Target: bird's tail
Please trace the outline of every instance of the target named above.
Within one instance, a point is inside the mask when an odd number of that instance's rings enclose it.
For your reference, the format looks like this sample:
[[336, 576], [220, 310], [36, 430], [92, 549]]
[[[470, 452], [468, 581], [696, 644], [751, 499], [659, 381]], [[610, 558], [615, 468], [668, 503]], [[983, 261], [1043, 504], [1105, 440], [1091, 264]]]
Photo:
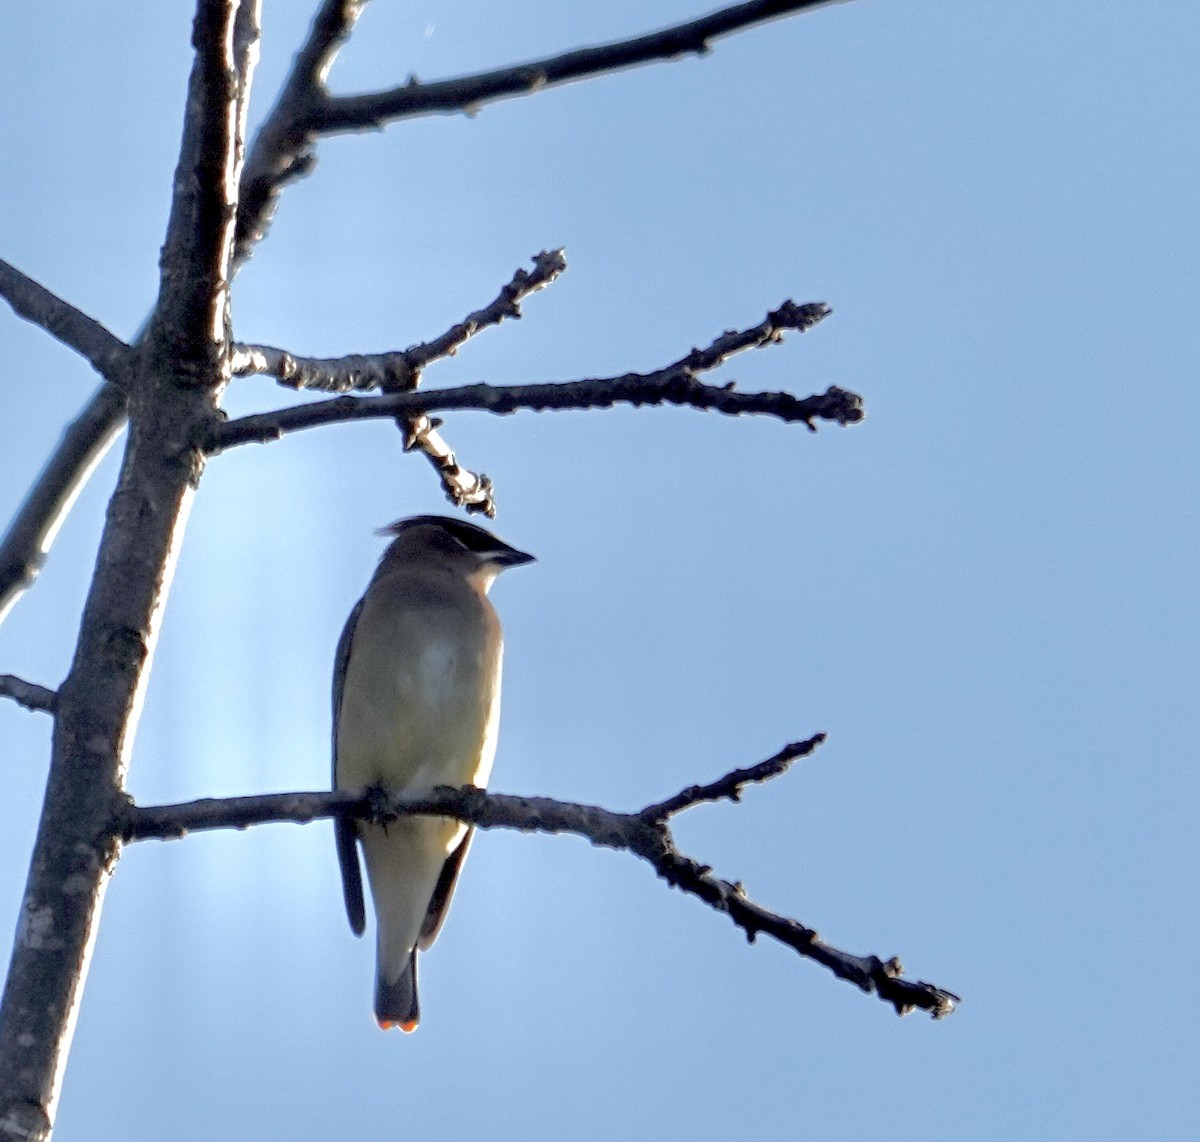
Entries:
[[407, 1032], [415, 1031], [419, 1022], [419, 1007], [417, 989], [416, 949], [414, 948], [398, 979], [394, 981], [386, 981], [381, 963], [377, 971], [374, 1007], [377, 1021], [381, 1029], [386, 1030], [397, 1026]]

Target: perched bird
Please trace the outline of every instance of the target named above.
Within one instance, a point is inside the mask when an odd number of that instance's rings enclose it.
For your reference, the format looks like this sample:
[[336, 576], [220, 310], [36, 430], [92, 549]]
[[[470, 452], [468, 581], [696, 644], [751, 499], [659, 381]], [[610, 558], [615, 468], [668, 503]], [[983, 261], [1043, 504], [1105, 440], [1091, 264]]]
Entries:
[[[392, 792], [427, 790], [439, 785], [486, 785], [493, 762], [499, 716], [502, 645], [501, 627], [486, 593], [501, 570], [534, 560], [480, 527], [450, 518], [424, 515], [399, 521], [381, 532], [393, 536], [365, 593], [351, 613], [339, 641], [333, 680], [333, 785], [338, 790], [385, 789]], [[356, 841], [361, 842], [376, 917], [377, 967], [374, 1007], [379, 1027], [414, 1030], [419, 1022], [416, 953], [430, 947], [440, 930], [472, 836], [472, 829], [453, 819], [403, 815], [385, 824], [337, 820], [336, 839], [348, 919], [356, 936], [365, 930], [365, 908]]]

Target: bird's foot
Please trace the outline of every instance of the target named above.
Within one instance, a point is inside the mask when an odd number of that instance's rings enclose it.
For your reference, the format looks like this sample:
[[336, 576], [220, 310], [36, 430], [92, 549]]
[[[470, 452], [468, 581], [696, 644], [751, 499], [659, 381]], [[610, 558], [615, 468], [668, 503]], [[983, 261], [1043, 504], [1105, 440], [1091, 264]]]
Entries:
[[391, 809], [391, 798], [386, 788], [380, 784], [376, 784], [367, 788], [365, 795], [370, 809], [369, 823], [382, 826], [386, 830], [388, 824], [397, 819], [397, 814]]

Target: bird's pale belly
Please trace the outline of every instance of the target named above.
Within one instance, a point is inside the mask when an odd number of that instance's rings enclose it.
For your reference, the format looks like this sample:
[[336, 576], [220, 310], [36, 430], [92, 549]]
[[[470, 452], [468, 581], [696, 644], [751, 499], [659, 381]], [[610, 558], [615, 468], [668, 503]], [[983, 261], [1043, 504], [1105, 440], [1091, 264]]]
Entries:
[[[471, 670], [442, 645], [433, 644], [417, 660], [418, 669], [390, 678], [391, 686], [374, 688], [371, 702], [355, 700], [363, 691], [348, 684], [339, 725], [337, 785], [342, 788], [362, 788], [377, 785], [398, 791], [428, 789], [438, 785], [485, 785], [491, 772], [498, 718], [499, 668], [497, 663], [493, 684], [484, 690], [478, 680], [487, 674], [479, 662], [470, 663]], [[360, 664], [352, 661], [351, 672]]]

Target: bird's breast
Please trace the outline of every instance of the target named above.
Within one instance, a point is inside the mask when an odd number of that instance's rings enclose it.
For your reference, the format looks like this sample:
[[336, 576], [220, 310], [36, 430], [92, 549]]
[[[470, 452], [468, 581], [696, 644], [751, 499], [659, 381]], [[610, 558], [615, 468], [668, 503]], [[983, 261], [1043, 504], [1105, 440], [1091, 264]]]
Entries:
[[486, 601], [487, 612], [460, 607], [382, 607], [376, 616], [366, 607], [357, 624], [347, 668], [338, 726], [337, 785], [349, 788], [380, 784], [396, 789], [486, 783], [494, 752], [500, 687], [501, 641]]

